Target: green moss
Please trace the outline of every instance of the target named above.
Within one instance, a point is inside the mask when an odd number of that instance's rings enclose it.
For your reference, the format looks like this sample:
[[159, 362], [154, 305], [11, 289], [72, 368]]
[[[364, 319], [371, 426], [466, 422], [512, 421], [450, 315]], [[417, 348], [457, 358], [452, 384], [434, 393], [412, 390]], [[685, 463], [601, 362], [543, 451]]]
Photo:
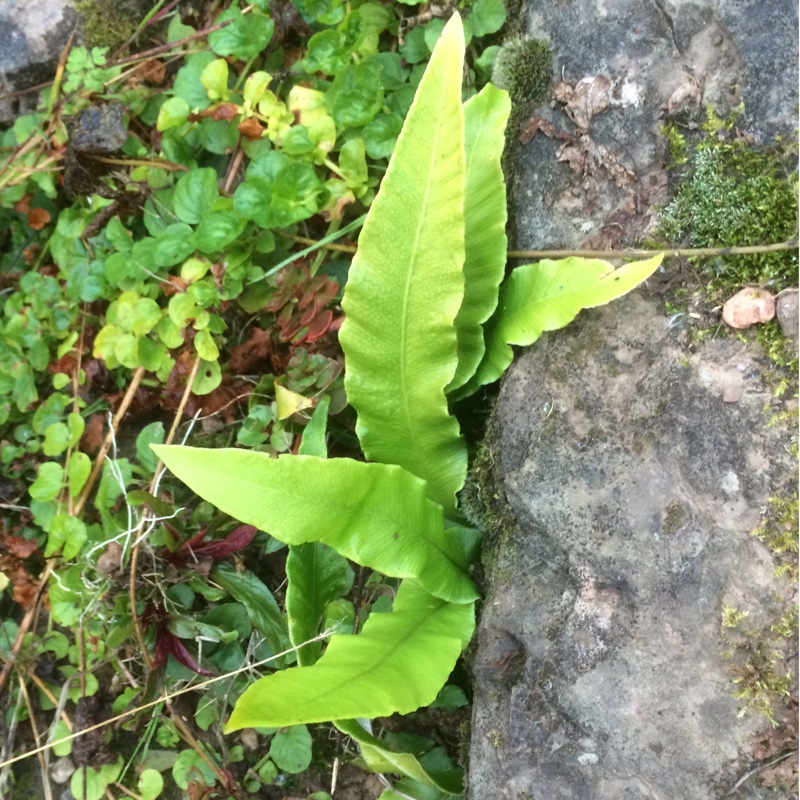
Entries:
[[496, 479], [495, 472], [494, 458], [490, 444], [491, 436], [491, 423], [487, 436], [478, 446], [464, 486], [459, 497], [461, 507], [470, 522], [481, 530], [504, 541], [510, 531], [512, 520]]
[[546, 98], [552, 75], [552, 52], [548, 43], [538, 39], [519, 39], [510, 39], [503, 45], [494, 62], [492, 80], [495, 85], [508, 91], [513, 103], [540, 103]]
[[113, 50], [126, 43], [135, 32], [139, 21], [136, 15], [125, 3], [118, 0], [77, 0], [75, 7], [82, 19], [83, 43], [89, 47], [106, 46]]
[[779, 565], [776, 570], [777, 575], [786, 574], [795, 582], [798, 577], [798, 528], [800, 521], [798, 495], [796, 491], [787, 497], [771, 497], [764, 511], [761, 523], [753, 532], [779, 559]]
[[662, 525], [663, 532], [668, 535], [674, 535], [685, 525], [689, 518], [687, 510], [683, 504], [677, 501], [673, 501], [665, 510], [664, 519]]
[[[787, 590], [779, 611], [762, 627], [747, 624], [748, 614], [731, 606], [723, 608], [722, 618], [723, 638], [730, 646], [725, 655], [732, 661], [733, 682], [737, 686], [733, 696], [742, 702], [741, 716], [750, 711], [758, 711], [776, 727], [783, 722], [786, 714], [792, 714], [791, 704], [786, 701], [794, 692], [795, 675], [787, 664], [796, 650], [798, 631], [798, 605], [792, 598], [798, 575], [798, 494], [794, 492], [785, 497], [772, 497], [764, 511], [762, 521], [752, 534], [762, 540], [777, 558], [776, 577]], [[739, 640], [733, 638], [727, 631], [735, 632]]]
[[[766, 244], [790, 240], [797, 235], [797, 188], [796, 148], [778, 144], [768, 149], [756, 149], [740, 139], [733, 139], [726, 125], [715, 117], [696, 146], [690, 158], [686, 158], [685, 148], [679, 148], [678, 156], [690, 165], [674, 199], [660, 214], [659, 223], [660, 234], [671, 243], [695, 247], [724, 247]], [[709, 282], [709, 292], [720, 294], [732, 286], [755, 284], [771, 287], [775, 292], [798, 283], [798, 261], [796, 251], [788, 250], [750, 255], [722, 255], [698, 260], [697, 265]], [[678, 145], [679, 132], [671, 128], [666, 132], [671, 150]]]
[[[699, 133], [690, 144], [689, 128], [683, 129], [676, 122], [662, 128], [669, 150], [677, 185], [673, 201], [659, 212], [657, 239], [671, 247], [728, 247], [769, 244], [797, 238], [798, 194], [797, 145], [776, 140], [771, 147], [757, 149], [735, 134], [736, 122], [743, 109], [726, 119], [721, 118], [709, 107]], [[798, 283], [798, 257], [796, 249], [757, 254], [716, 256], [691, 259], [696, 274], [702, 281], [700, 292], [713, 324], [691, 325], [690, 346], [697, 346], [710, 337], [717, 337], [721, 330], [713, 311], [744, 285], [761, 285], [775, 293]], [[759, 343], [779, 370], [765, 378], [779, 397], [795, 386], [798, 369], [798, 349], [781, 331], [776, 320], [736, 335]], [[668, 307], [668, 314], [685, 313], [689, 302], [697, 307], [697, 297], [687, 289], [677, 289]], [[664, 246], [652, 241], [654, 247]]]
[[688, 156], [685, 136], [679, 132], [678, 126], [673, 124], [662, 126], [661, 131], [662, 135], [667, 139], [671, 161], [674, 166], [682, 166], [688, 162]]

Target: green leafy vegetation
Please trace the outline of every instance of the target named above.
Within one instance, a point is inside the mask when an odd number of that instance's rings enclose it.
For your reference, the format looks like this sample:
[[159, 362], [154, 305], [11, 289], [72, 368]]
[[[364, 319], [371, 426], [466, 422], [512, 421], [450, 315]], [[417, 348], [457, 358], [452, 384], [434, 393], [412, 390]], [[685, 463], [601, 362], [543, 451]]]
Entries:
[[[504, 255], [505, 239], [493, 226], [466, 228], [478, 218], [463, 195], [470, 185], [479, 197], [504, 192], [499, 163], [510, 105], [507, 94], [486, 86], [484, 113], [472, 120], [473, 135], [466, 137], [464, 122], [473, 101], [461, 106], [464, 37], [459, 18], [455, 14], [443, 31], [415, 97], [380, 190], [365, 222], [342, 302], [346, 315], [340, 338], [345, 357], [345, 390], [359, 420], [355, 428], [368, 463], [319, 455], [270, 457], [265, 453], [155, 446], [157, 454], [187, 486], [220, 509], [292, 546], [324, 542], [350, 560], [400, 580], [389, 614], [372, 614], [359, 636], [335, 635], [318, 662], [263, 677], [240, 697], [226, 729], [347, 720], [340, 729], [351, 732], [358, 719], [410, 712], [434, 700], [471, 636], [476, 591], [466, 574], [479, 533], [464, 526], [455, 498], [466, 480], [466, 447], [444, 392], [467, 358], [461, 392], [477, 376], [471, 390], [500, 376], [511, 361], [510, 343], [531, 344], [545, 331], [564, 327], [583, 308], [604, 303], [631, 290], [658, 268], [661, 256], [615, 269], [607, 262], [573, 259], [520, 267], [500, 291], [496, 277], [496, 248]], [[475, 324], [470, 315], [459, 313], [466, 299], [486, 311], [480, 315], [494, 324], [459, 349], [459, 326], [471, 331]], [[317, 608], [312, 619], [295, 619], [289, 626], [309, 632], [319, 631], [321, 616]]]
[[[448, 403], [497, 377], [483, 367], [489, 355], [568, 323], [580, 309], [633, 288], [626, 271], [594, 266], [616, 289], [612, 293], [554, 292], [540, 324], [519, 305], [510, 321], [502, 313], [530, 264], [498, 294], [505, 266], [505, 191], [499, 166], [509, 97], [485, 82], [496, 51], [484, 39], [502, 28], [506, 12], [497, 0], [476, 0], [460, 25], [393, 5], [306, 2], [293, 5], [230, 3], [215, 17], [155, 10], [141, 25], [166, 42], [155, 56], [114, 62], [105, 46], [72, 48], [55, 85], [43, 92], [40, 112], [20, 118], [2, 137], [0, 284], [3, 300], [0, 345], [0, 655], [6, 729], [18, 733], [5, 752], [25, 754], [50, 741], [56, 756], [72, 756], [71, 791], [80, 800], [108, 795], [241, 798], [284, 788], [319, 800], [330, 786], [330, 764], [349, 740], [370, 770], [404, 776], [394, 785], [407, 796], [458, 796], [464, 787], [445, 722], [433, 736], [391, 735], [386, 723], [351, 721], [431, 706], [454, 720], [469, 700], [451, 671], [471, 635], [476, 591], [469, 577], [479, 534], [464, 524], [456, 497], [465, 482], [467, 450]], [[28, 779], [37, 762], [30, 758], [0, 770], [0, 790]], [[353, 265], [335, 244], [363, 226]], [[551, 262], [548, 273], [558, 284], [584, 264]], [[203, 498], [163, 476], [159, 455]], [[477, 55], [462, 72], [465, 42]], [[336, 720], [338, 743], [330, 744], [328, 720]], [[226, 740], [222, 728], [245, 730]]]

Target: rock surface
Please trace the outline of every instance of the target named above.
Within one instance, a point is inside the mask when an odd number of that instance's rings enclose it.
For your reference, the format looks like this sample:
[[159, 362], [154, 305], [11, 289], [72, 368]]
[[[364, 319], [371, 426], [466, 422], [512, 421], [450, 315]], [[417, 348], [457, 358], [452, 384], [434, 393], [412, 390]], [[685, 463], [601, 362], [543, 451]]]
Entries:
[[[78, 15], [70, 0], [0, 0], [0, 96], [13, 93], [52, 79], [58, 59], [78, 23]], [[33, 111], [38, 101], [38, 92], [28, 92], [0, 99], [0, 124], [9, 124], [18, 116]]]
[[765, 624], [776, 613], [774, 565], [770, 552], [751, 534], [770, 495], [796, 483], [797, 465], [784, 448], [790, 431], [769, 425], [763, 408], [775, 401], [761, 378], [768, 361], [738, 340], [708, 340], [692, 354], [683, 349], [680, 330], [671, 329], [660, 304], [634, 293], [602, 309], [584, 312], [565, 330], [545, 335], [514, 364], [503, 383], [496, 412], [494, 465], [516, 522], [507, 538], [492, 545], [487, 563], [487, 591], [474, 660], [474, 714], [468, 797], [516, 800], [698, 800], [792, 796], [772, 793], [752, 778], [728, 794], [753, 766], [753, 739], [770, 724], [756, 713], [740, 719], [721, 625], [723, 606], [732, 605]]
[[667, 178], [664, 167], [666, 144], [660, 128], [670, 118], [710, 103], [723, 118], [744, 103], [744, 118], [736, 125], [763, 145], [779, 134], [794, 139], [798, 96], [798, 7], [795, 0], [698, 0], [694, 2], [648, 0], [573, 0], [559, 3], [530, 2], [528, 35], [551, 42], [556, 80], [552, 107], [538, 106], [530, 111], [544, 121], [538, 130], [550, 130], [550, 137], [538, 132], [528, 144], [521, 145], [513, 163], [514, 178], [511, 202], [516, 220], [513, 248], [524, 249], [617, 247], [640, 238], [652, 220], [654, 204], [664, 203]]

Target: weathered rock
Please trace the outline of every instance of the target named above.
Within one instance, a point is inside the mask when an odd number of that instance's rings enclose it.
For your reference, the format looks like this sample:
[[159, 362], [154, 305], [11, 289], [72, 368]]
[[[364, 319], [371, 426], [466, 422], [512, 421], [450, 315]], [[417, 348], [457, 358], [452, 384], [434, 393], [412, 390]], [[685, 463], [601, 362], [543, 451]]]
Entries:
[[775, 298], [769, 291], [756, 287], [745, 287], [728, 299], [723, 305], [722, 314], [723, 321], [731, 327], [738, 329], [746, 329], [753, 325], [765, 322], [774, 319], [776, 312]]
[[660, 127], [673, 116], [709, 104], [724, 118], [744, 102], [744, 116], [736, 125], [760, 144], [770, 143], [778, 133], [794, 139], [798, 98], [798, 8], [795, 0], [738, 0], [679, 2], [628, 0], [573, 0], [559, 3], [531, 2], [527, 34], [550, 41], [554, 55], [553, 107], [542, 104], [530, 110], [544, 122], [530, 142], [520, 146], [513, 165], [514, 180], [511, 201], [516, 213], [513, 246], [520, 249], [571, 247], [603, 248], [633, 243], [650, 228], [654, 205], [666, 203], [666, 143]]
[[[52, 79], [58, 59], [78, 23], [78, 15], [71, 0], [0, 0], [0, 95], [11, 94]], [[0, 124], [8, 124], [21, 114], [28, 113], [34, 110], [38, 101], [38, 92], [24, 92], [0, 100]]]
[[[759, 378], [765, 365], [759, 352], [736, 340], [708, 340], [693, 353], [686, 352], [659, 304], [634, 294], [603, 308], [583, 313], [567, 329], [546, 335], [511, 368], [499, 394], [493, 454], [496, 472], [517, 522], [505, 540], [493, 543], [487, 563], [487, 592], [474, 661], [474, 708], [469, 783], [470, 800], [635, 800], [707, 800], [724, 797], [754, 765], [753, 748], [756, 735], [770, 724], [756, 713], [741, 718], [721, 626], [723, 606], [735, 606], [765, 625], [776, 612], [774, 565], [769, 550], [751, 534], [769, 497], [796, 483], [797, 465], [784, 447], [791, 431], [770, 426], [764, 406], [777, 402]], [[781, 797], [759, 787], [757, 778], [745, 781], [732, 798]]]
[[787, 289], [778, 294], [776, 305], [776, 310], [779, 324], [784, 335], [796, 342], [800, 336], [800, 330], [798, 330], [800, 323], [800, 305], [798, 301], [798, 289]]

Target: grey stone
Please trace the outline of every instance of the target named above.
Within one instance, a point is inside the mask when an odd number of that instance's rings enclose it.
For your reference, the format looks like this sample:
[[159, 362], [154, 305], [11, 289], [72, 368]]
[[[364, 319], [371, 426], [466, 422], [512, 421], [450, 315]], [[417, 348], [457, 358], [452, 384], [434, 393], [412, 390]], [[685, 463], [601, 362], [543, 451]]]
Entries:
[[776, 311], [779, 324], [784, 335], [796, 342], [800, 336], [800, 305], [798, 301], [798, 289], [786, 289], [777, 295], [776, 306]]
[[723, 118], [744, 103], [744, 116], [736, 126], [763, 145], [779, 134], [794, 139], [798, 98], [798, 8], [796, 0], [698, 0], [691, 2], [659, 0], [574, 0], [554, 3], [531, 0], [527, 35], [550, 41], [554, 54], [555, 79], [575, 88], [581, 81], [595, 81], [595, 91], [608, 82], [608, 108], [587, 118], [568, 106], [566, 115], [559, 102], [530, 109], [561, 133], [571, 135], [578, 141], [568, 142], [537, 133], [529, 144], [521, 145], [512, 165], [514, 176], [511, 200], [517, 225], [512, 238], [516, 250], [578, 247], [606, 248], [634, 242], [650, 229], [655, 205], [666, 203], [665, 141], [660, 129], [669, 116], [710, 103]]
[[769, 497], [796, 484], [797, 464], [785, 449], [791, 430], [770, 426], [765, 407], [779, 403], [761, 379], [766, 363], [762, 353], [736, 340], [708, 340], [693, 353], [685, 351], [681, 330], [671, 327], [659, 303], [634, 293], [605, 307], [583, 313], [566, 329], [545, 335], [511, 367], [500, 390], [492, 445], [496, 474], [516, 521], [507, 535], [491, 544], [486, 562], [487, 593], [473, 662], [474, 702], [468, 797], [472, 800], [709, 800], [713, 798], [789, 797], [761, 789], [756, 777], [727, 795], [753, 766], [754, 738], [771, 727], [758, 713], [740, 717], [721, 624], [724, 605], [750, 612], [750, 620], [766, 624], [778, 612], [773, 557], [752, 532]]
[[[52, 79], [59, 58], [70, 37], [78, 24], [79, 17], [70, 0], [0, 0], [0, 98], [0, 124], [9, 124], [19, 115], [33, 111], [38, 103], [38, 93], [34, 91], [19, 93], [20, 91]], [[18, 92], [9, 98], [3, 96]]]

